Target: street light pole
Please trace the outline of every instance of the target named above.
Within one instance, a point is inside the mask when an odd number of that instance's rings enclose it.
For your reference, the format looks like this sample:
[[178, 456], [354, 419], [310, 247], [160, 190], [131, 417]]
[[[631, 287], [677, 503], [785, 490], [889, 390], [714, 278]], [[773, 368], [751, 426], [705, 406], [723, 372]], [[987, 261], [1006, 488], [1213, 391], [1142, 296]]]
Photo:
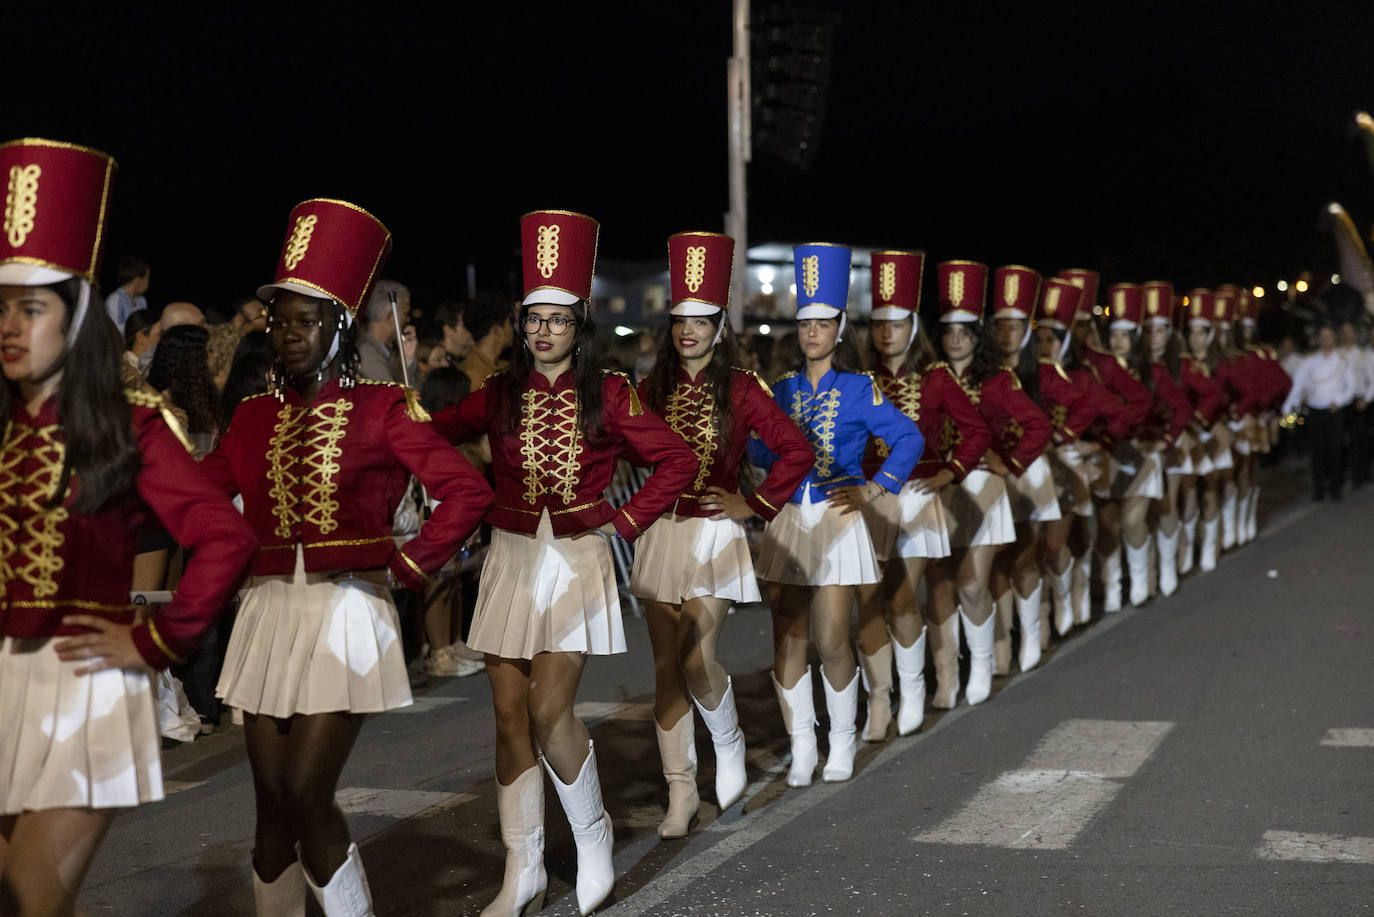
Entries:
[[736, 333], [742, 332], [747, 286], [747, 201], [746, 166], [750, 159], [751, 137], [750, 115], [751, 111], [749, 50], [749, 0], [733, 0], [733, 55], [727, 64], [729, 193], [730, 210], [725, 217], [725, 232], [735, 240], [731, 288], [730, 317], [731, 326]]

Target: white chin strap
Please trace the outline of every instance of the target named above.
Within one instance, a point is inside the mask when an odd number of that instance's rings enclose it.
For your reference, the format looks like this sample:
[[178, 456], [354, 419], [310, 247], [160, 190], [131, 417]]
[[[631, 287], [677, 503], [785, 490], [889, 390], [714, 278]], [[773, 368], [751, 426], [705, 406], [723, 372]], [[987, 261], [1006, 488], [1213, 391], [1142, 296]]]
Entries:
[[[329, 348], [320, 366], [320, 372], [329, 367], [337, 356], [339, 351], [342, 334], [352, 323], [352, 316], [348, 309], [341, 304], [337, 303], [343, 317], [343, 327], [337, 327]], [[399, 352], [403, 342], [399, 339], [396, 343], [397, 352]]]
[[836, 342], [837, 344], [842, 341], [844, 332], [847, 325], [847, 313], [842, 311], [839, 317], [839, 327], [837, 333]]
[[1060, 342], [1058, 359], [1062, 362], [1067, 354], [1068, 350], [1072, 344], [1073, 338], [1071, 327], [1064, 329], [1064, 338]]
[[720, 311], [720, 319], [712, 344], [713, 349], [720, 343], [723, 338], [726, 329], [726, 325], [729, 319], [724, 309]]
[[74, 314], [67, 333], [66, 343], [68, 350], [74, 345], [89, 310], [92, 288], [89, 281], [82, 279], [80, 283], [80, 288]]

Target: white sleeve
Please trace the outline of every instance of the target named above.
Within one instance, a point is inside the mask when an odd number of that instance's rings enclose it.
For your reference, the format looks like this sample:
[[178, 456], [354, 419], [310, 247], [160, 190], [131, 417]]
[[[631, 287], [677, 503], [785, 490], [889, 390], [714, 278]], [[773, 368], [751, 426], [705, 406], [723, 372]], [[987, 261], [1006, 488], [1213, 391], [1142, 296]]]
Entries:
[[1310, 364], [1309, 358], [1304, 358], [1297, 365], [1292, 375], [1292, 383], [1288, 394], [1281, 410], [1282, 415], [1287, 415], [1293, 412], [1303, 401], [1307, 377]]

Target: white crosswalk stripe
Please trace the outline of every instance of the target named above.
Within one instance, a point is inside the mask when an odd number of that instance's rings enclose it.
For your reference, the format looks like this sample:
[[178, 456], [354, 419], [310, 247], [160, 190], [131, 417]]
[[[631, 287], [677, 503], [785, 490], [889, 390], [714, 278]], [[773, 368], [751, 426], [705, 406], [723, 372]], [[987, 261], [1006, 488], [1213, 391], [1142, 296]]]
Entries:
[[1257, 852], [1262, 859], [1306, 862], [1313, 863], [1349, 863], [1374, 865], [1374, 838], [1272, 830], [1265, 832], [1262, 842]]
[[916, 835], [916, 842], [1040, 849], [1066, 849], [1090, 822], [1122, 790], [1125, 781], [1139, 770], [1173, 727], [1174, 723], [1091, 720], [1069, 720], [1059, 725], [1044, 738], [1019, 769], [1004, 773], [985, 786], [956, 814], [933, 829]]
[[1320, 744], [1324, 746], [1345, 747], [1374, 747], [1374, 729], [1362, 728], [1334, 728], [1327, 731]]
[[419, 815], [432, 815], [468, 802], [477, 797], [473, 794], [357, 787], [348, 787], [339, 789], [335, 797], [340, 807], [347, 815], [370, 815], [401, 819], [410, 818]]

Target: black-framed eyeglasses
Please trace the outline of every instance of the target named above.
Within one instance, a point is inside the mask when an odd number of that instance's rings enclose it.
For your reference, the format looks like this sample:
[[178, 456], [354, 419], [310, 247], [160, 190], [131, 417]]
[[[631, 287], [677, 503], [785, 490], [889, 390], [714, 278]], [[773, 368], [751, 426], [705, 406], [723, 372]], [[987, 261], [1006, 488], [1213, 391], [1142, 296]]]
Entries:
[[559, 314], [545, 318], [534, 314], [527, 314], [523, 321], [523, 329], [528, 334], [538, 334], [542, 326], [547, 325], [549, 331], [552, 335], [559, 336], [566, 334], [577, 322], [574, 318]]

